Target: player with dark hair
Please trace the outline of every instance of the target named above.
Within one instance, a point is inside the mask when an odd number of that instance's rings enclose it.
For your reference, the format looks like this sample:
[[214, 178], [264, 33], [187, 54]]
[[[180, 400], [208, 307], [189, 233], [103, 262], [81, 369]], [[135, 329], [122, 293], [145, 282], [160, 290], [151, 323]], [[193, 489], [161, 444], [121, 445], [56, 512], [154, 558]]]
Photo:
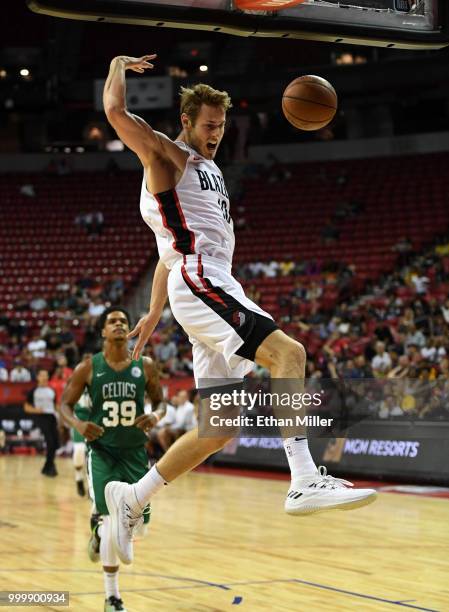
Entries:
[[[98, 561], [100, 557], [103, 565], [106, 598], [104, 611], [124, 610], [118, 587], [118, 575], [119, 561], [112, 542], [111, 530], [104, 492], [106, 484], [111, 481], [120, 480], [131, 484], [136, 482], [148, 472], [148, 461], [145, 449], [147, 438], [145, 432], [149, 432], [165, 414], [165, 406], [156, 366], [149, 357], [132, 358], [129, 353], [127, 337], [130, 327], [129, 314], [123, 309], [114, 305], [103, 313], [98, 322], [104, 342], [103, 351], [82, 361], [76, 368], [64, 391], [61, 403], [61, 412], [67, 424], [75, 429], [88, 443], [88, 471], [90, 491], [96, 508], [103, 518], [93, 529], [88, 548], [91, 561]], [[74, 408], [87, 386], [91, 402], [89, 420], [79, 420], [74, 413]], [[149, 506], [146, 510], [128, 524], [128, 536], [131, 540], [135, 532], [149, 520]], [[149, 396], [154, 410], [149, 414], [144, 414], [144, 402], [145, 390]]]
[[[168, 295], [172, 312], [192, 342], [195, 382], [214, 379], [242, 379], [252, 368], [255, 362], [267, 368], [272, 378], [304, 380], [306, 357], [305, 347], [279, 329], [270, 315], [246, 297], [242, 287], [230, 274], [235, 241], [228, 194], [223, 176], [214, 159], [224, 134], [227, 112], [231, 105], [230, 95], [204, 84], [182, 89], [180, 103], [182, 131], [176, 141], [153, 129], [141, 118], [130, 112], [126, 106], [125, 70], [141, 73], [152, 68], [155, 55], [146, 55], [139, 58], [120, 56], [112, 60], [103, 98], [107, 118], [123, 142], [138, 155], [144, 169], [140, 205], [142, 217], [155, 233], [160, 259], [155, 271], [149, 313], [141, 319], [131, 336], [139, 336], [134, 352], [137, 356], [156, 327]], [[152, 497], [167, 483], [198, 465], [230, 440], [230, 435], [201, 439], [196, 428], [178, 439], [147, 475], [134, 485], [116, 482], [106, 486], [106, 497], [112, 521], [117, 527], [114, 534], [118, 554], [125, 563], [132, 560], [132, 544], [126, 528], [131, 516], [134, 521]], [[286, 511], [292, 514], [304, 514], [333, 508], [348, 509], [371, 503], [377, 495], [373, 489], [354, 490], [347, 487], [347, 482], [327, 476], [325, 468], [318, 470], [310, 454], [306, 435], [285, 437], [284, 444], [292, 475], [292, 482], [285, 504]]]

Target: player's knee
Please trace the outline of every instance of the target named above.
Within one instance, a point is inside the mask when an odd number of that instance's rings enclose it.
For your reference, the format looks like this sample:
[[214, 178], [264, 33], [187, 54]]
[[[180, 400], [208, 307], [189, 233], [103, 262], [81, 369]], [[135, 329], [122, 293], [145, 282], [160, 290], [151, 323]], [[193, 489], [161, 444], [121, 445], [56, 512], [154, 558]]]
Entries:
[[306, 351], [303, 345], [296, 341], [291, 341], [285, 348], [285, 352], [281, 357], [288, 363], [293, 363], [301, 367], [303, 367], [306, 361]]
[[304, 346], [300, 343], [287, 337], [284, 342], [280, 343], [270, 352], [269, 365], [271, 367], [288, 366], [291, 368], [296, 366], [300, 368], [304, 367], [306, 360], [306, 352]]

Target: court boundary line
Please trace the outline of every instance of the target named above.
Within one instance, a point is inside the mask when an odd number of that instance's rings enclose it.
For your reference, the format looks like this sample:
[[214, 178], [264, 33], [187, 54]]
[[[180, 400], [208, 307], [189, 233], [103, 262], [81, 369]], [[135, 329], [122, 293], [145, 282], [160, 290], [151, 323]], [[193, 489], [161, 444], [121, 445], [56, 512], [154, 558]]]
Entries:
[[[121, 593], [143, 593], [147, 592], [211, 587], [229, 591], [236, 586], [247, 586], [261, 584], [292, 583], [301, 584], [312, 587], [370, 600], [381, 602], [386, 604], [395, 605], [423, 612], [441, 612], [433, 608], [427, 608], [406, 603], [414, 600], [405, 600], [401, 601], [388, 599], [347, 590], [322, 584], [294, 578], [271, 580], [260, 580], [237, 582], [223, 583], [211, 582], [193, 578], [141, 572], [130, 572], [125, 575], [134, 576], [140, 576], [184, 581], [194, 583], [190, 585], [185, 585], [161, 587], [157, 587], [145, 589], [121, 589]], [[21, 569], [0, 569], [0, 573], [5, 572], [23, 572], [92, 573], [98, 574], [98, 570], [70, 569], [42, 569], [34, 568], [30, 569], [25, 568]], [[104, 593], [96, 590], [95, 592], [70, 592], [70, 596], [90, 596]]]

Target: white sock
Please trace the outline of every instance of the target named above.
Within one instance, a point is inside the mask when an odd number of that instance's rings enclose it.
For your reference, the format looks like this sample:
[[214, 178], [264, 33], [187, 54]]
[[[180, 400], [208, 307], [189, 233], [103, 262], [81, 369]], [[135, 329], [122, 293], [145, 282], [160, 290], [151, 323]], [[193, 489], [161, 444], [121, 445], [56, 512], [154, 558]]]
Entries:
[[119, 599], [120, 599], [120, 596], [118, 584], [118, 575], [119, 573], [118, 570], [115, 572], [108, 572], [104, 571], [104, 587], [107, 600], [111, 595]]
[[84, 477], [83, 470], [82, 468], [76, 468], [75, 471], [75, 481], [78, 482], [83, 481]]
[[290, 469], [292, 482], [305, 476], [317, 473], [317, 468], [310, 453], [307, 439], [298, 437], [285, 438], [283, 442]]
[[84, 443], [74, 443], [73, 448], [73, 452], [72, 457], [73, 463], [75, 470], [77, 470], [84, 467], [85, 463], [86, 451], [86, 447]]
[[99, 526], [97, 533], [100, 538], [100, 557], [103, 567], [119, 567], [119, 559], [115, 549], [110, 531], [110, 517], [107, 515], [103, 517], [103, 524]]
[[140, 514], [144, 509], [151, 499], [166, 483], [157, 470], [156, 466], [153, 466], [146, 475], [133, 485], [129, 495], [127, 496], [126, 500], [132, 511]]

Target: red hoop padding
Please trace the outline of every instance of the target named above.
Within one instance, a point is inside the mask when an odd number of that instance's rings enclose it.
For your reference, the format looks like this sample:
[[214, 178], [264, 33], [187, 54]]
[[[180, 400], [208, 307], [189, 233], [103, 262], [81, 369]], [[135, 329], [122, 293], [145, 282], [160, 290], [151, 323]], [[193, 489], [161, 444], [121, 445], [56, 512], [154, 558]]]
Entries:
[[235, 0], [236, 7], [242, 10], [255, 10], [276, 11], [283, 10], [287, 8], [291, 8], [300, 4], [304, 2], [304, 0]]

